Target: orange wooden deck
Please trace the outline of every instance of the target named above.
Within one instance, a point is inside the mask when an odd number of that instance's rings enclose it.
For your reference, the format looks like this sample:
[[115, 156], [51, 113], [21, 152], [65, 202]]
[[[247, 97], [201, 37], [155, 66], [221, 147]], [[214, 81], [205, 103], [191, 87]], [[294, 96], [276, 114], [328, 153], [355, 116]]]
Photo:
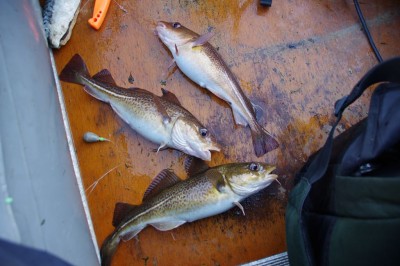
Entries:
[[[75, 53], [79, 53], [85, 60], [92, 75], [105, 67], [110, 70], [118, 84], [123, 87], [136, 86], [160, 95], [160, 80], [171, 59], [170, 52], [153, 33], [157, 20], [177, 21], [201, 34], [211, 27], [216, 34], [211, 41], [239, 79], [246, 95], [265, 110], [262, 125], [280, 141], [280, 148], [260, 158], [254, 155], [249, 129], [235, 126], [229, 106], [189, 80], [178, 70], [168, 76], [166, 88], [176, 94], [184, 106], [211, 130], [223, 146], [222, 152], [213, 154], [211, 166], [229, 162], [262, 161], [276, 165], [283, 189], [276, 183], [243, 203], [246, 216], [237, 208], [220, 215], [184, 225], [172, 231], [161, 232], [149, 227], [140, 233], [138, 238], [121, 244], [114, 258], [114, 265], [236, 265], [286, 251], [284, 214], [287, 197], [295, 174], [311, 154], [321, 146], [330, 127], [334, 102], [348, 92], [367, 70], [377, 63], [359, 23], [352, 1], [275, 0], [270, 9], [259, 6], [258, 1], [243, 0], [199, 1], [190, 0], [152, 1], [113, 0], [104, 23], [99, 31], [93, 30], [86, 21], [92, 16], [94, 1], [82, 0], [81, 9], [71, 38], [66, 46], [54, 52], [59, 72]], [[113, 229], [111, 223], [114, 204], [120, 201], [139, 204], [145, 190], [155, 175], [164, 168], [172, 168], [184, 179], [183, 164], [185, 157], [182, 153], [170, 150], [154, 153], [156, 146], [135, 133], [107, 105], [87, 95], [80, 86], [62, 82], [62, 86], [84, 184], [87, 188], [112, 168], [117, 167], [101, 179], [92, 192], [88, 190], [87, 197], [99, 246]], [[361, 5], [373, 35], [384, 59], [400, 54], [400, 6], [397, 0], [376, 1], [366, 0]], [[361, 102], [354, 104], [346, 113], [338, 131], [342, 131], [366, 115], [370, 90]], [[85, 131], [92, 131], [113, 141], [93, 144], [84, 143], [82, 137]], [[127, 81], [131, 73], [134, 78], [133, 86]]]

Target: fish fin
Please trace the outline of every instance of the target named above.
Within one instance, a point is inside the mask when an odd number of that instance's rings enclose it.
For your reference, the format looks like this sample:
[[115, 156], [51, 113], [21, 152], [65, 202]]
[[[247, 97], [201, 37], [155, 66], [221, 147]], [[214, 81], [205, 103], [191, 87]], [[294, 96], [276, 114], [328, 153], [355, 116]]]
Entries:
[[172, 59], [169, 65], [168, 66], [167, 70], [168, 68], [168, 70], [172, 67], [176, 65], [175, 59]]
[[174, 103], [180, 106], [181, 106], [181, 104], [175, 94], [163, 88], [161, 88], [162, 93], [162, 95], [163, 93], [162, 98]]
[[157, 154], [159, 151], [162, 151], [166, 149], [167, 149], [167, 144], [161, 144], [159, 148], [156, 150], [155, 150]]
[[236, 124], [243, 126], [247, 126], [248, 124], [248, 123], [244, 117], [236, 110], [232, 108], [232, 110], [234, 118]]
[[143, 197], [143, 201], [145, 201], [150, 198], [156, 195], [162, 191], [181, 181], [179, 177], [173, 172], [168, 169], [164, 169], [155, 177], [145, 192]]
[[125, 242], [126, 242], [130, 240], [134, 237], [147, 226], [145, 225], [141, 225], [137, 227], [133, 230], [129, 232], [122, 236], [121, 235], [121, 239]]
[[138, 207], [136, 206], [131, 204], [119, 202], [118, 201], [115, 205], [113, 217], [112, 224], [114, 227], [117, 227], [128, 214], [129, 213]]
[[107, 98], [104, 97], [104, 94], [102, 94], [88, 86], [85, 85], [84, 87], [84, 91], [90, 95], [91, 96], [98, 100], [105, 102], [108, 102]]
[[204, 172], [209, 169], [209, 167], [206, 163], [206, 162], [196, 157], [192, 156], [188, 156], [185, 161], [184, 166], [185, 170], [189, 177], [193, 176], [200, 173]]
[[239, 203], [241, 202], [234, 202], [234, 203], [242, 212], [245, 217], [245, 212], [243, 206]]
[[158, 147], [160, 148], [154, 149], [153, 148], [153, 152], [158, 153], [159, 151], [163, 151], [169, 148], [167, 145], [168, 144], [162, 144]]
[[163, 124], [166, 125], [171, 122], [171, 118], [168, 114], [166, 109], [163, 105], [158, 96], [154, 95], [153, 96], [153, 100], [158, 111], [162, 116]]
[[81, 77], [90, 77], [90, 75], [86, 65], [84, 61], [80, 55], [79, 54], [75, 54], [70, 60], [65, 67], [64, 67], [59, 76], [59, 79], [66, 82], [74, 83], [82, 85], [84, 85], [84, 84]]
[[104, 83], [106, 83], [113, 86], [117, 86], [115, 81], [110, 72], [108, 69], [104, 69], [95, 74], [92, 78], [97, 81]]
[[179, 55], [179, 53], [177, 45], [175, 43], [175, 52], [178, 57]]
[[187, 222], [183, 220], [174, 220], [170, 221], [154, 223], [149, 224], [151, 225], [157, 229], [157, 230], [162, 231], [166, 231], [171, 230], [178, 227], [183, 224]]
[[223, 191], [226, 185], [224, 177], [220, 172], [214, 169], [210, 169], [206, 172], [206, 176], [210, 183], [212, 183], [215, 188], [220, 192], [224, 192]]
[[[174, 57], [169, 64], [166, 70], [163, 71], [161, 77], [162, 75], [162, 77], [161, 81], [160, 81], [162, 85], [165, 85], [167, 81], [168, 76], [173, 73], [174, 73], [176, 64]], [[171, 73], [169, 73], [171, 68], [174, 67]]]
[[259, 125], [257, 123], [257, 130], [251, 129], [251, 133], [252, 137], [254, 150], [257, 157], [260, 157], [269, 152], [279, 147], [279, 144], [275, 138], [271, 136], [268, 132]]
[[253, 107], [255, 114], [257, 122], [259, 122], [262, 117], [264, 112], [262, 108], [260, 108], [262, 107], [252, 102], [251, 103], [251, 104]]
[[192, 43], [192, 47], [201, 46], [208, 42], [214, 35], [214, 33], [212, 32], [208, 32], [200, 36]]

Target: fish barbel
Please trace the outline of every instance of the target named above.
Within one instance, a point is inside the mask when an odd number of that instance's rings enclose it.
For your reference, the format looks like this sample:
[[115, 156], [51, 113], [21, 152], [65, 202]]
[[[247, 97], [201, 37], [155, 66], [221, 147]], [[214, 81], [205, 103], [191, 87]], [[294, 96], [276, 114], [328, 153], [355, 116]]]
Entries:
[[227, 164], [203, 170], [182, 181], [172, 172], [164, 169], [153, 181], [145, 193], [141, 205], [135, 206], [124, 203], [117, 203], [114, 214], [113, 225], [117, 227], [104, 241], [101, 248], [101, 265], [110, 265], [113, 256], [121, 240], [126, 241], [131, 239], [147, 226], [150, 225], [161, 231], [171, 230], [183, 224], [222, 213], [236, 206], [240, 208], [244, 215], [244, 209], [239, 202], [270, 185], [278, 176], [270, 173], [276, 168], [265, 163], [237, 163]]
[[219, 146], [209, 132], [191, 113], [181, 106], [178, 100], [174, 94], [166, 90], [162, 89], [163, 96], [159, 97], [148, 91], [138, 88], [122, 88], [116, 85], [109, 71], [105, 69], [91, 77], [83, 60], [80, 55], [76, 54], [63, 69], [59, 76], [60, 80], [73, 83], [84, 85], [84, 90], [93, 97], [99, 100], [110, 104], [113, 110], [133, 129], [142, 136], [151, 141], [159, 145], [158, 150], [168, 147], [176, 149], [193, 156], [206, 160], [211, 160], [211, 151], [220, 151]]
[[208, 41], [213, 34], [208, 33], [201, 36], [182, 25], [178, 22], [170, 23], [161, 21], [157, 24], [155, 32], [161, 40], [170, 50], [177, 65], [183, 73], [200, 86], [207, 89], [220, 98], [224, 100], [231, 106], [236, 124], [250, 126], [255, 153], [259, 157], [272, 150], [278, 148], [279, 144], [257, 121], [256, 116], [255, 107], [245, 95], [242, 90], [236, 78], [222, 58], [216, 50]]

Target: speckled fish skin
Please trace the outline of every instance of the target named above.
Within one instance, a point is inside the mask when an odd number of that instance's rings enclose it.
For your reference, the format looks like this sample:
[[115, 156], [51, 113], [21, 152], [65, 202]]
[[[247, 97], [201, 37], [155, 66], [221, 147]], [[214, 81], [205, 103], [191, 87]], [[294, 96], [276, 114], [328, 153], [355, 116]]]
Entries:
[[[85, 64], [79, 55], [75, 55], [60, 74], [60, 79], [66, 81], [84, 85], [85, 91], [99, 100], [110, 104], [113, 110], [134, 130], [147, 139], [159, 145], [160, 148], [169, 147], [176, 149], [205, 160], [211, 160], [211, 150], [217, 151], [221, 150], [208, 131], [191, 113], [181, 106], [163, 97], [159, 97], [148, 91], [137, 88], [122, 89], [116, 85], [98, 81], [89, 75]], [[111, 75], [107, 77], [113, 81]], [[160, 112], [161, 108], [165, 113]], [[110, 74], [107, 70], [106, 74]]]
[[200, 86], [209, 90], [214, 94], [225, 101], [231, 106], [236, 124], [251, 127], [254, 148], [257, 156], [261, 156], [266, 153], [278, 147], [279, 145], [276, 140], [257, 123], [255, 111], [251, 103], [242, 90], [236, 78], [214, 47], [207, 42], [197, 45], [196, 42], [200, 37], [198, 34], [186, 28], [178, 22], [171, 23], [159, 21], [155, 31], [163, 43], [168, 47], [172, 54], [176, 63], [183, 73]]
[[[271, 173], [276, 167], [260, 163], [237, 163], [218, 166], [210, 169], [204, 172], [184, 180], [162, 191], [158, 194], [144, 202], [130, 213], [117, 227], [113, 233], [104, 241], [101, 249], [102, 265], [109, 265], [112, 257], [121, 239], [127, 241], [138, 234], [144, 228], [150, 224], [159, 230], [164, 231], [173, 229], [187, 222], [190, 222], [222, 213], [239, 204], [239, 202], [270, 185], [278, 176]], [[255, 165], [258, 169], [253, 169]]]

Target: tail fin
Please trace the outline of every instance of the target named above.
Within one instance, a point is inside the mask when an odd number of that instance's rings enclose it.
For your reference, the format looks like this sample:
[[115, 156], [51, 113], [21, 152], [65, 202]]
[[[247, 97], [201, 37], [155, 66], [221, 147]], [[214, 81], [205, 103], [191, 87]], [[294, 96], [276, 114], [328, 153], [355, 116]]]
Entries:
[[101, 261], [101, 265], [103, 266], [107, 266], [111, 265], [112, 258], [117, 248], [120, 241], [120, 238], [116, 232], [114, 232], [105, 239], [103, 243], [100, 251]]
[[252, 129], [251, 134], [252, 134], [253, 146], [257, 157], [260, 157], [269, 152], [279, 147], [279, 144], [275, 138], [273, 137], [259, 125], [258, 124], [256, 130]]
[[79, 54], [75, 54], [67, 64], [61, 72], [59, 76], [59, 79], [66, 82], [74, 83], [83, 85], [81, 77], [90, 77], [90, 75], [87, 68], [85, 63], [81, 56]]

